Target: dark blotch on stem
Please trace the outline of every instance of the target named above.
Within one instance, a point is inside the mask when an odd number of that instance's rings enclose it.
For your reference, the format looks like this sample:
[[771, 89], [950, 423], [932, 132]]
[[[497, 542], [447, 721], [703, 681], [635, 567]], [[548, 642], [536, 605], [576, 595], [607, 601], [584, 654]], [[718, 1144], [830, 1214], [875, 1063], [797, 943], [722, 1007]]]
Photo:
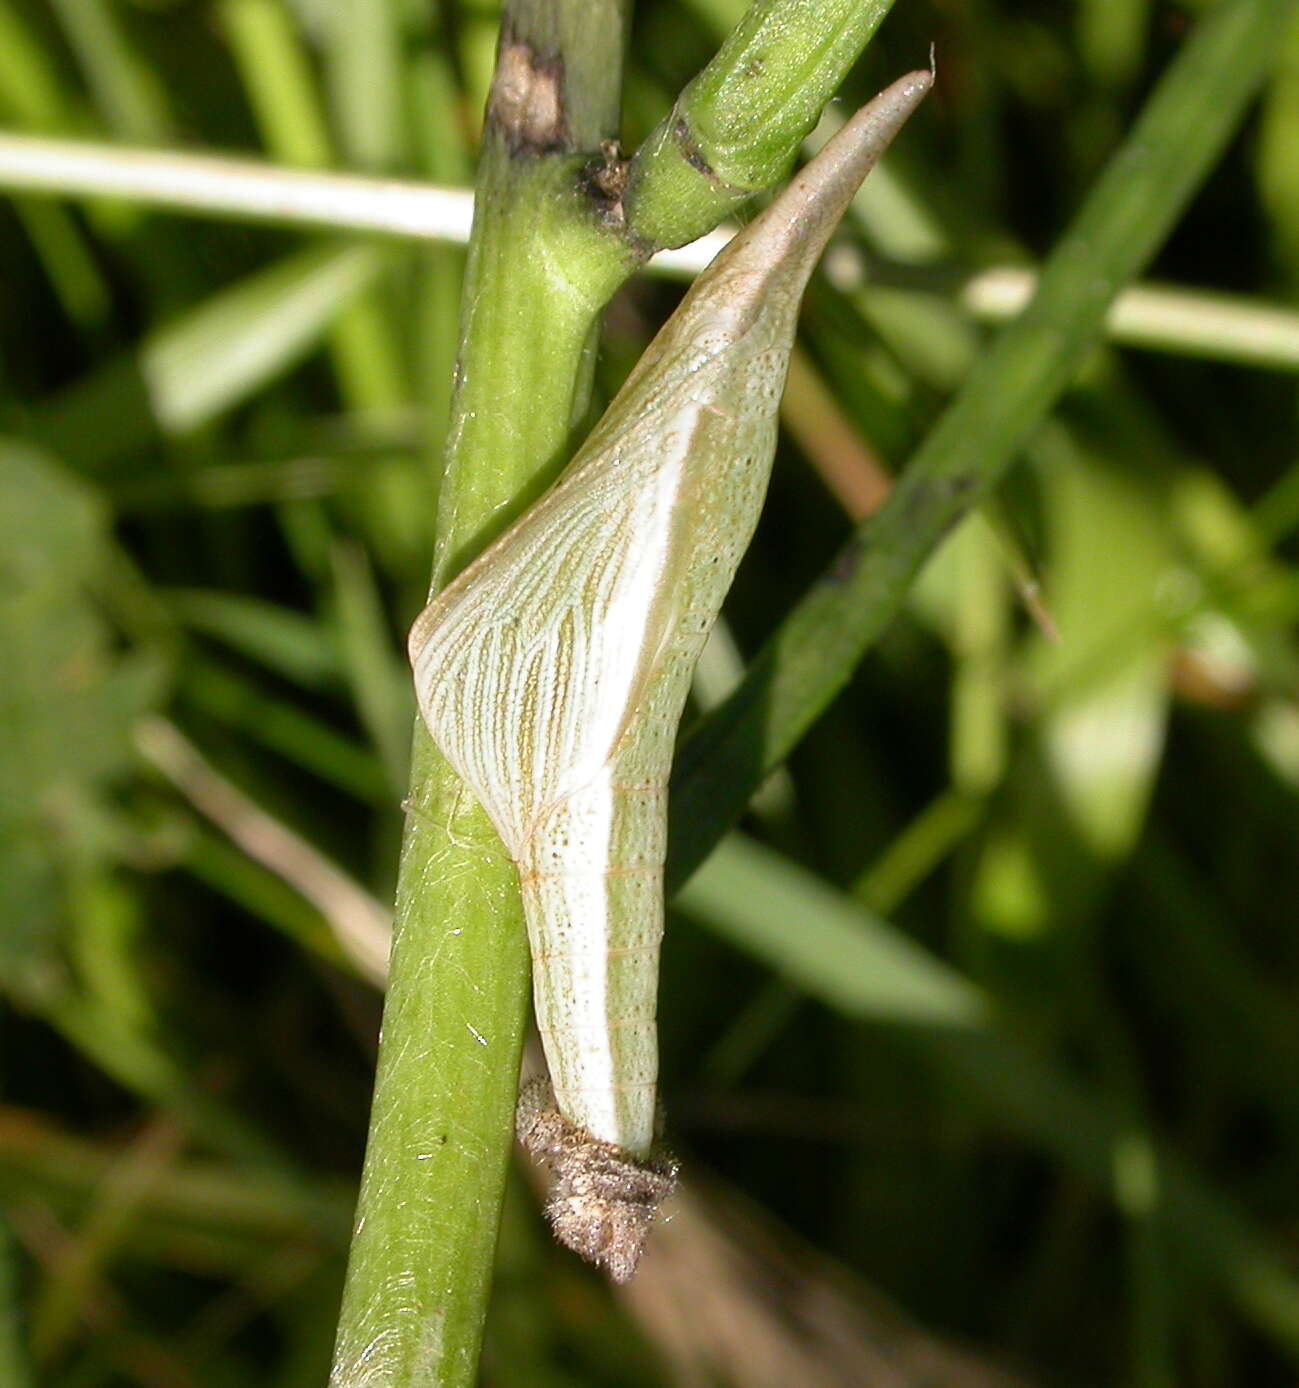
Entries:
[[684, 119], [678, 118], [673, 129], [673, 138], [679, 147], [687, 163], [694, 169], [711, 182], [718, 183], [716, 175], [691, 134], [688, 124]]
[[564, 62], [559, 54], [541, 52], [516, 37], [509, 25], [502, 29], [498, 50], [497, 67], [487, 113], [488, 124], [503, 135], [511, 154], [533, 156], [572, 150], [564, 101]]
[[977, 478], [969, 473], [962, 473], [934, 483], [935, 496], [941, 504], [948, 506], [955, 505], [956, 509], [943, 521], [941, 536], [949, 535], [961, 521], [965, 519], [976, 500], [979, 488]]
[[825, 575], [825, 582], [832, 584], [840, 584], [848, 582], [855, 574], [860, 565], [865, 549], [864, 541], [855, 535], [838, 551]]
[[947, 479], [945, 484], [948, 495], [955, 499], [959, 500], [967, 498], [976, 490], [979, 479], [973, 474], [968, 472], [955, 475]]

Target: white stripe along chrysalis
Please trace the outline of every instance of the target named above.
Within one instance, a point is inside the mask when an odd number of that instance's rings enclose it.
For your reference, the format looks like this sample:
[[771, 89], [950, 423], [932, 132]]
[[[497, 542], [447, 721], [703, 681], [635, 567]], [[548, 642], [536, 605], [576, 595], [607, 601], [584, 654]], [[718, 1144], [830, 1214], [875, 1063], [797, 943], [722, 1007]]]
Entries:
[[[855, 189], [932, 84], [929, 72], [900, 79], [861, 111], [698, 278], [556, 485], [423, 611], [409, 642], [420, 709], [435, 742], [490, 816], [518, 870], [531, 946], [535, 1008], [559, 1114], [571, 1125], [569, 1147], [591, 1144], [629, 1172], [652, 1173], [657, 1061], [655, 1018], [666, 834], [666, 785], [674, 741], [694, 664], [757, 522], [775, 448], [778, 409], [804, 286]], [[632, 1271], [659, 1189], [628, 1190], [628, 1228], [618, 1229], [618, 1172], [584, 1183], [560, 1171], [562, 1206], [599, 1187], [596, 1209], [570, 1209], [572, 1228], [551, 1208], [560, 1236], [623, 1277]], [[552, 1133], [535, 1141], [562, 1165], [573, 1154]]]

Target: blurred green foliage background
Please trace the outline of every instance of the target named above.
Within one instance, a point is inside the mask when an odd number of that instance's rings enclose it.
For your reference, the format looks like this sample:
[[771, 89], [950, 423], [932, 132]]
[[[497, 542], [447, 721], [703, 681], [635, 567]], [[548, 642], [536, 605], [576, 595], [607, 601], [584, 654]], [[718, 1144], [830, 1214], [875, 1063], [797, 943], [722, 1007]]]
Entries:
[[[670, 1131], [695, 1176], [662, 1253], [621, 1300], [550, 1244], [522, 1177], [508, 1202], [482, 1376], [492, 1384], [1288, 1384], [1299, 1361], [1299, 690], [1296, 417], [1299, 263], [1299, 25], [1293, 27], [1260, 103], [1154, 266], [1155, 292], [1097, 353], [995, 501], [952, 535], [911, 593], [906, 613], [683, 897], [668, 929], [660, 1013]], [[413, 707], [401, 638], [424, 598], [464, 252], [177, 217], [109, 200], [64, 202], [21, 195], [3, 201], [0, 416], [0, 1036], [0, 1384], [314, 1386], [325, 1379], [365, 1130]], [[768, 512], [697, 683], [699, 707], [715, 702], [921, 439], [991, 333], [993, 269], [1031, 269], [1049, 250], [1203, 5], [1137, 0], [904, 0], [844, 91], [846, 109], [938, 47], [939, 88], [866, 191], [809, 299]], [[0, 123], [14, 131], [259, 154], [274, 161], [468, 184], [499, 17], [490, 5], [427, 0], [0, 0]], [[640, 0], [630, 52], [623, 141], [633, 149], [738, 16], [738, 0]], [[642, 277], [613, 304], [598, 371], [607, 399], [680, 289]]]

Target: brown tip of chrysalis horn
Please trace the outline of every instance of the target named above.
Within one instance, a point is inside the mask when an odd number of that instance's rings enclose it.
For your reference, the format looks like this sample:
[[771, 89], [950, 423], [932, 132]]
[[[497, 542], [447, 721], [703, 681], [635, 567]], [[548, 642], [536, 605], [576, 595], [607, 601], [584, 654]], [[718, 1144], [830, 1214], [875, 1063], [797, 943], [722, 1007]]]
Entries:
[[557, 1240], [586, 1261], [604, 1269], [614, 1283], [626, 1283], [634, 1274], [659, 1206], [676, 1188], [678, 1164], [668, 1156], [639, 1159], [621, 1147], [596, 1139], [555, 1110], [549, 1083], [540, 1079], [529, 1084], [521, 1094], [516, 1119], [518, 1140], [530, 1155], [550, 1168], [555, 1178], [544, 1209]]

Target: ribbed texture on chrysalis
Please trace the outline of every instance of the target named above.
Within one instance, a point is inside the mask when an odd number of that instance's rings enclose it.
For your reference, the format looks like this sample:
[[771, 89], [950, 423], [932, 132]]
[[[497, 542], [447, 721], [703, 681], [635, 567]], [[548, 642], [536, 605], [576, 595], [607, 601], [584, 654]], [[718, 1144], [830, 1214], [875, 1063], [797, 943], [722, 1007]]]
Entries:
[[693, 667], [758, 520], [775, 447], [777, 419], [801, 296], [815, 263], [858, 185], [932, 84], [928, 72], [903, 77], [857, 115], [695, 282], [558, 483], [424, 610], [411, 632], [410, 648], [420, 709], [434, 741], [483, 805], [518, 867], [532, 950], [536, 1014], [560, 1114], [594, 1137], [643, 1158], [653, 1141], [657, 1063], [655, 1017], [666, 836], [666, 785], [674, 741]]

